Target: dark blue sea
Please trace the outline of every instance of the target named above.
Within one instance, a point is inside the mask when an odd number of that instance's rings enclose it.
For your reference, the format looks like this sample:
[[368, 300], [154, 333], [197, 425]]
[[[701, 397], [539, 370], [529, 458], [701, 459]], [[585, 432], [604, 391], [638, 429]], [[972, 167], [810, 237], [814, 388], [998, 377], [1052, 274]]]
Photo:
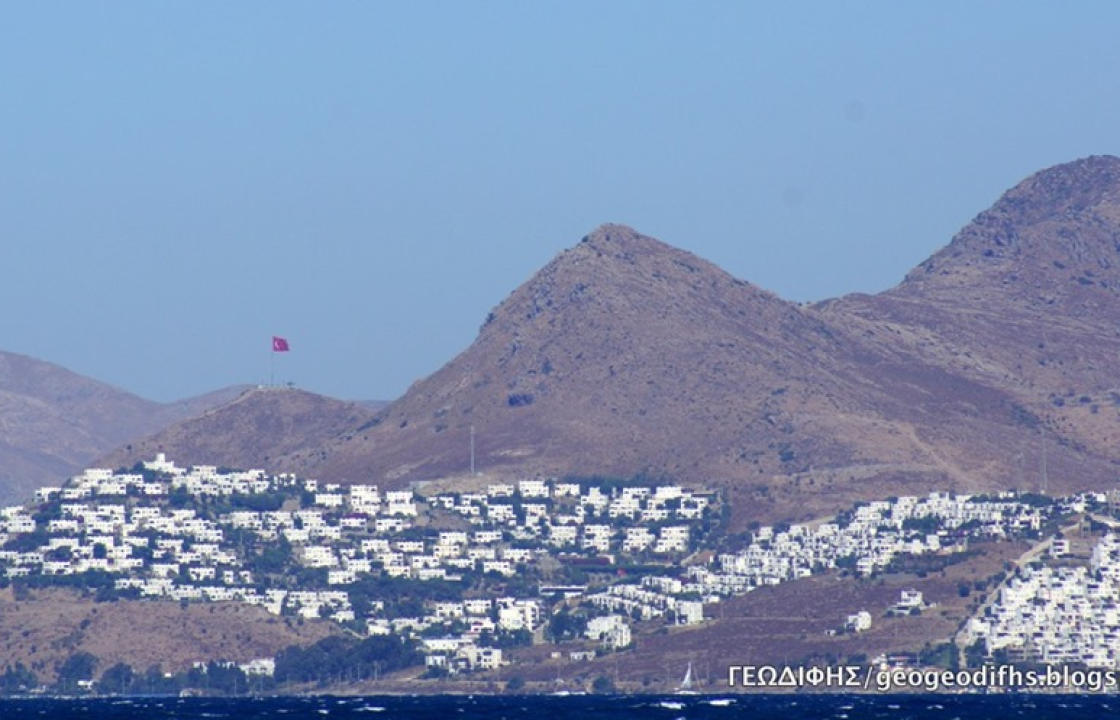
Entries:
[[789, 695], [679, 696], [413, 696], [241, 698], [157, 698], [39, 699], [0, 700], [0, 720], [18, 720], [23, 718], [144, 719], [243, 719], [266, 718], [274, 720], [330, 719], [371, 720], [454, 720], [458, 719], [513, 720], [729, 720], [736, 718], [791, 720], [826, 718], [850, 720], [917, 718], [970, 720], [974, 718], [1097, 718], [1115, 715], [1120, 709], [1120, 696], [1096, 695]]

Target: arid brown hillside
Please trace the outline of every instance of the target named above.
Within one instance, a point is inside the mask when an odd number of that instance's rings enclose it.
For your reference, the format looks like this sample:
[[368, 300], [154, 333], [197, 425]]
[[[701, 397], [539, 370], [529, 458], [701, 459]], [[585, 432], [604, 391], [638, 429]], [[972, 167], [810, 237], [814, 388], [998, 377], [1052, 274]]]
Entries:
[[[606, 226], [565, 252], [502, 303], [486, 321], [474, 345], [434, 375], [422, 381], [380, 416], [382, 421], [329, 448], [323, 475], [380, 477], [391, 480], [431, 477], [467, 469], [470, 425], [476, 426], [478, 466], [489, 470], [509, 466], [543, 472], [663, 473], [695, 476], [707, 459], [679, 453], [682, 443], [747, 453], [741, 460], [751, 464], [748, 447], [734, 447], [750, 426], [779, 423], [786, 373], [809, 363], [829, 367], [840, 348], [827, 328], [788, 303], [732, 277], [703, 260], [619, 226]], [[744, 388], [760, 388], [764, 392], [739, 392]]]
[[355, 428], [371, 421], [373, 413], [360, 405], [294, 389], [282, 388], [260, 388], [246, 391], [232, 401], [194, 417], [171, 426], [156, 434], [129, 444], [99, 459], [97, 465], [105, 467], [131, 466], [136, 460], [150, 459], [161, 451], [181, 465], [206, 464], [284, 471], [311, 472], [324, 456], [305, 452], [303, 462], [298, 465], [287, 460], [293, 453], [323, 445]]
[[0, 502], [22, 499], [38, 486], [58, 483], [100, 455], [132, 438], [148, 434], [179, 420], [194, 415], [234, 397], [243, 388], [230, 388], [187, 400], [165, 404], [156, 403], [74, 373], [55, 365], [14, 353], [0, 352]]
[[0, 590], [0, 668], [21, 662], [33, 670], [42, 682], [54, 682], [57, 667], [75, 652], [90, 652], [98, 658], [97, 675], [118, 662], [126, 662], [141, 672], [152, 665], [159, 665], [168, 672], [188, 671], [194, 662], [223, 658], [243, 662], [262, 657], [271, 657], [290, 645], [308, 645], [325, 636], [342, 632], [334, 623], [316, 620], [297, 624], [259, 608], [233, 602], [183, 605], [171, 601], [127, 600], [101, 603], [71, 590], [58, 588], [29, 591], [27, 598], [17, 599], [11, 587]]
[[[374, 481], [388, 486], [464, 473], [468, 469], [470, 427], [475, 428], [478, 468], [491, 473], [662, 475], [727, 488], [739, 523], [755, 518], [804, 517], [835, 510], [853, 499], [946, 488], [980, 490], [1013, 486], [1059, 490], [1112, 484], [1120, 462], [1120, 352], [1118, 159], [1090, 158], [1040, 172], [1014, 188], [896, 288], [876, 296], [851, 296], [807, 307], [790, 303], [730, 275], [701, 259], [619, 225], [605, 225], [556, 258], [492, 311], [469, 348], [375, 416], [349, 425], [328, 422], [330, 430], [300, 445], [295, 437], [280, 453], [267, 434], [236, 440], [229, 434], [254, 424], [231, 425], [220, 410], [194, 426], [190, 436], [229, 435], [228, 447], [268, 448], [269, 463], [329, 479]], [[205, 444], [185, 438], [162, 446], [171, 456]]]
[[891, 337], [898, 347], [976, 383], [998, 388], [1016, 399], [1015, 421], [1021, 428], [1007, 449], [1015, 475], [1041, 480], [1044, 463], [1049, 482], [1064, 487], [1080, 486], [1095, 479], [1114, 479], [1120, 472], [1120, 241], [1120, 158], [1093, 157], [1045, 170], [1021, 182], [968, 225], [949, 244], [911, 272], [899, 286], [876, 296], [851, 296], [821, 304], [818, 309], [830, 321]]
[[[736, 279], [700, 259], [619, 226], [604, 226], [556, 259], [494, 310], [473, 346], [382, 413], [379, 423], [331, 446], [319, 474], [336, 477], [379, 477], [389, 481], [432, 477], [465, 469], [470, 424], [475, 426], [481, 467], [547, 473], [661, 474], [729, 487], [740, 518], [824, 512], [855, 497], [946, 487], [983, 490], [1016, 482], [1018, 447], [1038, 442], [1039, 407], [1029, 406], [1004, 383], [969, 373], [912, 343], [900, 343], [895, 331], [831, 310], [798, 307]], [[1077, 466], [1099, 480], [1111, 472], [1105, 457], [1085, 457], [1048, 435], [1053, 475]]]

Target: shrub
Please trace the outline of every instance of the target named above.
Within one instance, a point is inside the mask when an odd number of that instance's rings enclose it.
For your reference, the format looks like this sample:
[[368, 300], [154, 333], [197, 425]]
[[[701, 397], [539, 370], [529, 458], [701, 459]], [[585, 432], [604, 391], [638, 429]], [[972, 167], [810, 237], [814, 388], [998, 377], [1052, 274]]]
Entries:
[[73, 692], [77, 690], [77, 682], [83, 680], [92, 680], [94, 676], [94, 671], [98, 661], [96, 656], [84, 651], [80, 651], [70, 655], [58, 668], [58, 677], [57, 686], [64, 692]]
[[592, 687], [593, 692], [598, 693], [611, 693], [615, 692], [615, 687], [613, 682], [609, 677], [601, 675], [596, 678], [593, 682]]

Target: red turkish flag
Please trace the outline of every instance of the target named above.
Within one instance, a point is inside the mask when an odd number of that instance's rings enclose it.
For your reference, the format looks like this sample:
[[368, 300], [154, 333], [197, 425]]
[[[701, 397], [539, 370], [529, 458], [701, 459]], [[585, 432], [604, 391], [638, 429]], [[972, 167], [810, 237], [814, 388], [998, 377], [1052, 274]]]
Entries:
[[288, 352], [290, 349], [288, 341], [284, 337], [272, 336], [272, 352]]

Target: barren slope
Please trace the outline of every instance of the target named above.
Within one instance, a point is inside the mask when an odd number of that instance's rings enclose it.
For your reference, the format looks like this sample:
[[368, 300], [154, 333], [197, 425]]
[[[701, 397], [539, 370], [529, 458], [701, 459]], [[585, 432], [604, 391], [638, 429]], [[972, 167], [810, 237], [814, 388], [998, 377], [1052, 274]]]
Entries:
[[[832, 313], [799, 307], [732, 277], [707, 262], [621, 226], [604, 226], [557, 258], [494, 310], [472, 346], [379, 415], [376, 423], [332, 444], [318, 474], [338, 478], [373, 477], [390, 483], [462, 472], [467, 466], [470, 425], [475, 425], [479, 465], [488, 471], [629, 474], [645, 472], [731, 488], [738, 518], [822, 512], [858, 497], [922, 490], [934, 486], [974, 489], [1006, 484], [1023, 411], [1002, 384], [983, 382], [899, 342], [891, 332], [873, 330]], [[1055, 445], [1051, 462], [1058, 466], [1069, 461]]]
[[323, 479], [371, 481], [390, 486], [466, 473], [472, 425], [479, 468], [491, 474], [654, 474], [728, 489], [738, 524], [761, 518], [801, 518], [829, 512], [858, 499], [947, 488], [978, 490], [1013, 486], [1059, 490], [1110, 485], [1120, 467], [1120, 330], [1120, 269], [1120, 159], [1090, 158], [1043, 171], [1019, 184], [896, 288], [876, 296], [851, 296], [807, 307], [788, 303], [692, 255], [619, 225], [604, 225], [552, 261], [489, 313], [474, 344], [376, 415], [323, 417], [302, 440], [295, 423], [280, 443], [265, 419], [283, 417], [291, 408], [237, 404], [190, 425], [174, 443], [155, 441], [141, 447], [238, 465], [255, 464], [310, 473]]
[[99, 459], [96, 464], [107, 467], [130, 466], [137, 461], [154, 457], [156, 453], [163, 452], [181, 465], [212, 464], [243, 468], [261, 468], [272, 471], [314, 472], [326, 456], [320, 452], [304, 452], [302, 464], [291, 461], [277, 462], [280, 458], [305, 449], [324, 447], [333, 439], [369, 421], [374, 414], [360, 405], [299, 390], [283, 388], [264, 388], [245, 391], [232, 401], [209, 410], [201, 415], [176, 423], [153, 435], [132, 442]]
[[1041, 483], [1044, 462], [1050, 482], [1068, 488], [1096, 477], [1116, 474], [1120, 443], [1120, 265], [1120, 158], [1093, 157], [1043, 170], [1020, 183], [958, 233], [951, 243], [912, 271], [899, 286], [876, 296], [854, 295], [819, 305], [825, 318], [871, 332], [890, 333], [898, 347], [978, 383], [999, 388], [1016, 399], [1018, 432], [1006, 452], [1013, 457], [1013, 474]]
[[271, 615], [264, 609], [236, 603], [193, 604], [183, 607], [172, 601], [128, 600], [100, 603], [73, 591], [61, 589], [37, 590], [25, 599], [16, 600], [10, 587], [0, 591], [0, 668], [21, 662], [33, 669], [41, 681], [54, 681], [56, 668], [73, 652], [90, 652], [99, 659], [97, 675], [118, 662], [126, 662], [141, 672], [156, 663], [171, 673], [190, 669], [192, 662], [223, 658], [240, 662], [273, 655], [291, 644], [307, 645], [327, 635], [341, 632], [335, 624], [327, 621], [313, 621], [296, 624]]
[[34, 488], [59, 482], [97, 457], [131, 438], [151, 433], [169, 424], [198, 413], [235, 395], [241, 389], [230, 388], [187, 400], [165, 404], [155, 403], [113, 387], [76, 374], [58, 366], [22, 355], [0, 351], [0, 503], [27, 497]]

